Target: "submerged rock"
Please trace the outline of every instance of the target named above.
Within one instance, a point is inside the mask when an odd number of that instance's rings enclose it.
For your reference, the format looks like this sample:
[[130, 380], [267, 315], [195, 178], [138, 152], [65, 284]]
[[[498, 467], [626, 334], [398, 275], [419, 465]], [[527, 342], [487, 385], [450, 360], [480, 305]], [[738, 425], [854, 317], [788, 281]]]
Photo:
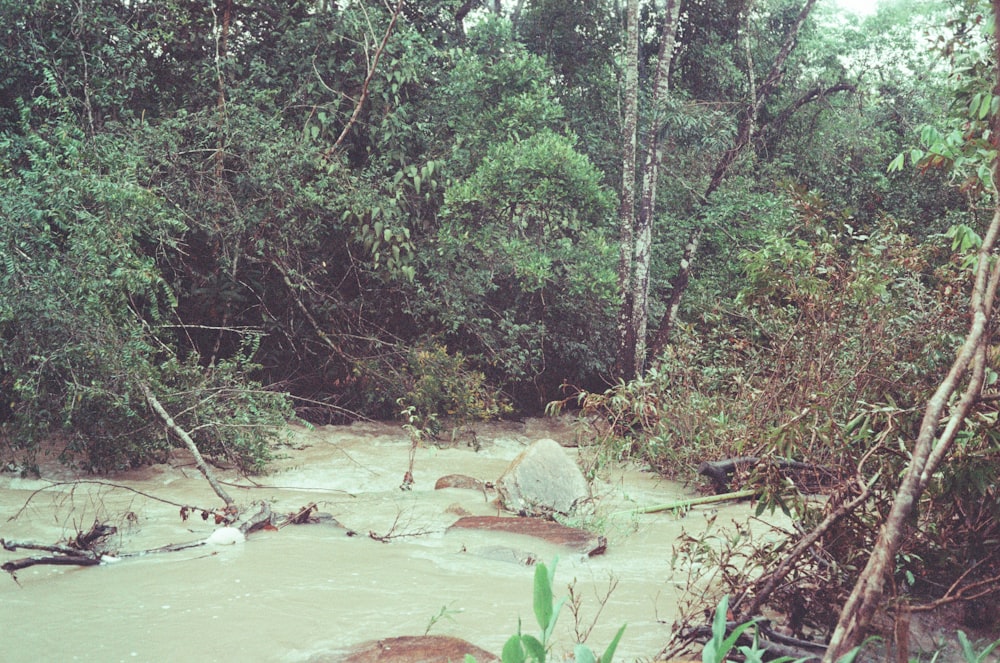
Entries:
[[321, 654], [310, 659], [310, 663], [438, 663], [446, 661], [461, 662], [467, 654], [473, 656], [478, 663], [498, 661], [497, 657], [489, 652], [461, 639], [447, 636], [403, 636], [364, 642], [354, 647], [345, 655]]
[[454, 488], [472, 490], [483, 492], [487, 489], [486, 483], [480, 480], [465, 475], [457, 474], [449, 474], [439, 478], [435, 484], [434, 489], [439, 490], [447, 488]]
[[533, 553], [506, 546], [496, 545], [491, 546], [484, 546], [465, 550], [464, 552], [474, 556], [493, 561], [508, 563], [524, 566], [532, 566], [538, 562], [537, 556]]
[[606, 538], [586, 530], [565, 526], [555, 522], [537, 518], [485, 516], [470, 516], [459, 519], [448, 529], [474, 529], [503, 532], [530, 536], [593, 556], [605, 552], [607, 543]]
[[591, 498], [589, 485], [578, 466], [558, 443], [550, 439], [541, 439], [534, 443], [514, 459], [497, 482], [497, 487], [503, 507], [509, 511], [529, 515], [542, 515], [553, 513], [570, 514], [582, 503]]

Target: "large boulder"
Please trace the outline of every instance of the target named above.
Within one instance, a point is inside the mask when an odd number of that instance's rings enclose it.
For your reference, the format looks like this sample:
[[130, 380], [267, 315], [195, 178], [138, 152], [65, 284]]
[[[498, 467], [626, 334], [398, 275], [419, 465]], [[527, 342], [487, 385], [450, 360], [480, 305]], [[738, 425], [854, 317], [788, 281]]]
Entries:
[[503, 507], [509, 511], [527, 515], [548, 515], [552, 513], [570, 514], [581, 504], [591, 498], [590, 487], [576, 463], [557, 442], [551, 439], [542, 439], [535, 442], [514, 459], [500, 478], [496, 485]]

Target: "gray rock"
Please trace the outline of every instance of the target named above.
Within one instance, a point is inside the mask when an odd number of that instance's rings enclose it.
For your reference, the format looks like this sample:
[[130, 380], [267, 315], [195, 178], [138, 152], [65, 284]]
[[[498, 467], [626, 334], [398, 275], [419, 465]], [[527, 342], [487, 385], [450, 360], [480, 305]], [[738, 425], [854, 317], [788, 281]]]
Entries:
[[503, 507], [509, 511], [529, 515], [543, 515], [553, 513], [570, 514], [582, 503], [590, 499], [591, 495], [589, 485], [575, 462], [558, 443], [551, 439], [541, 439], [534, 443], [513, 460], [496, 484]]

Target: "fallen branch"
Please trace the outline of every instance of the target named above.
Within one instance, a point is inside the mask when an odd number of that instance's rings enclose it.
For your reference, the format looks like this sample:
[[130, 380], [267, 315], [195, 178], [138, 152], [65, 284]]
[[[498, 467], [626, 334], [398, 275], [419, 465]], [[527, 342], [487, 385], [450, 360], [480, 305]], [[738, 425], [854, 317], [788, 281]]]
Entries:
[[52, 544], [48, 545], [31, 542], [0, 539], [0, 545], [6, 550], [14, 552], [20, 549], [39, 550], [58, 554], [50, 556], [33, 556], [6, 562], [0, 568], [13, 575], [15, 571], [37, 565], [67, 565], [92, 566], [101, 563], [102, 553], [91, 549], [105, 538], [117, 532], [117, 528], [96, 522], [87, 533], [79, 532], [69, 545]]
[[98, 555], [79, 553], [76, 555], [38, 556], [29, 557], [10, 561], [0, 565], [0, 569], [12, 574], [17, 571], [31, 566], [43, 564], [50, 565], [66, 565], [89, 566], [99, 565], [101, 561]]
[[60, 545], [56, 544], [52, 545], [38, 544], [33, 542], [19, 541], [0, 539], [0, 546], [9, 551], [15, 552], [19, 549], [38, 550], [63, 554], [68, 555], [76, 555], [81, 553], [81, 550], [68, 546]]
[[152, 408], [163, 421], [169, 430], [175, 434], [186, 446], [195, 459], [196, 467], [205, 477], [214, 491], [226, 505], [227, 509], [234, 506], [234, 501], [225, 491], [204, 459], [194, 441], [188, 433], [175, 422], [156, 397], [146, 383], [140, 381], [139, 386], [149, 404]]
[[664, 504], [615, 512], [610, 515], [643, 514], [689, 508], [688, 507], [740, 499], [754, 496], [759, 492], [755, 489], [745, 489], [743, 490], [717, 495], [699, 497], [680, 500]]
[[[0, 539], [0, 547], [11, 552], [21, 549], [43, 551], [57, 554], [49, 556], [34, 556], [6, 562], [0, 568], [9, 573], [35, 565], [68, 565], [91, 566], [100, 564], [105, 553], [86, 549], [118, 530], [114, 527], [95, 522], [89, 532], [78, 534], [69, 545], [53, 544], [43, 544], [27, 541]], [[256, 511], [245, 513], [233, 526], [237, 528], [246, 536], [255, 531], [269, 527], [279, 529], [289, 524], [306, 524], [312, 522], [311, 517], [317, 510], [317, 504], [311, 503], [286, 517], [277, 528], [273, 526], [274, 515], [267, 502], [260, 502]], [[197, 541], [166, 545], [152, 549], [119, 553], [112, 555], [116, 559], [142, 557], [147, 555], [181, 551], [207, 545], [206, 538]], [[391, 531], [383, 537], [372, 534], [372, 538], [383, 541], [402, 536], [413, 536], [419, 533], [403, 534]]]
[[844, 516], [852, 512], [869, 498], [880, 475], [877, 473], [872, 479], [864, 484], [860, 494], [851, 500], [840, 505], [826, 516], [823, 521], [802, 538], [786, 556], [774, 571], [758, 579], [755, 585], [759, 586], [763, 583], [763, 588], [757, 592], [750, 605], [745, 612], [749, 614], [756, 614], [762, 605], [791, 571], [796, 560], [816, 543], [830, 528]]
[[253, 512], [245, 511], [241, 517], [233, 526], [240, 530], [245, 537], [252, 532], [272, 526], [273, 516], [270, 506], [267, 502], [260, 502], [256, 511]]
[[[698, 470], [698, 474], [708, 477], [712, 482], [717, 493], [729, 492], [729, 480], [738, 469], [749, 468], [754, 466], [761, 462], [761, 458], [753, 456], [746, 456], [714, 461], [707, 461], [700, 464]], [[776, 458], [768, 460], [781, 470], [810, 471], [828, 476], [832, 474], [828, 469], [812, 464], [781, 458]]]
[[309, 524], [313, 515], [318, 511], [317, 503], [313, 502], [303, 507], [294, 514], [290, 514], [284, 521], [277, 525], [277, 528], [280, 529], [290, 524]]

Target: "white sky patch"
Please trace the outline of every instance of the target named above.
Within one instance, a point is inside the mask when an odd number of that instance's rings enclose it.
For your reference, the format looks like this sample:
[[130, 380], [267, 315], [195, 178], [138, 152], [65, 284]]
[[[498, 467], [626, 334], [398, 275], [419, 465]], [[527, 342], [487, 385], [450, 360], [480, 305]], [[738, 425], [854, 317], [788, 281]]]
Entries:
[[875, 13], [877, 9], [878, 0], [833, 0], [834, 5], [844, 12], [849, 12], [861, 17], [869, 16]]

